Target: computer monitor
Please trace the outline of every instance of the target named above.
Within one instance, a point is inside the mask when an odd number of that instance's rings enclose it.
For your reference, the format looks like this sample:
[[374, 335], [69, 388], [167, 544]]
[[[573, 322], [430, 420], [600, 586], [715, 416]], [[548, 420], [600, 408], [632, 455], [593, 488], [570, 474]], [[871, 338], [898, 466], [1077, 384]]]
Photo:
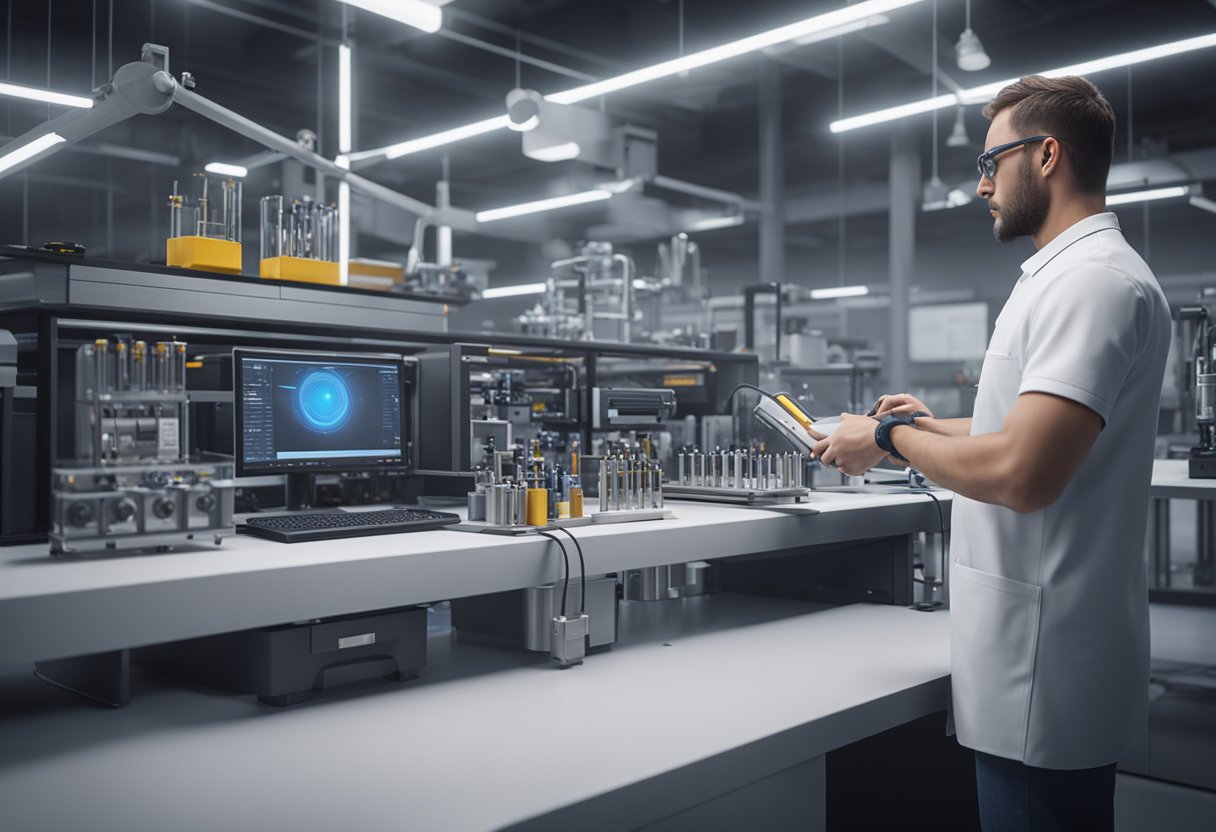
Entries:
[[288, 508], [305, 508], [311, 501], [312, 475], [321, 472], [340, 472], [408, 466], [409, 448], [404, 363], [401, 358], [318, 353], [233, 350], [234, 409], [237, 475], [287, 474]]

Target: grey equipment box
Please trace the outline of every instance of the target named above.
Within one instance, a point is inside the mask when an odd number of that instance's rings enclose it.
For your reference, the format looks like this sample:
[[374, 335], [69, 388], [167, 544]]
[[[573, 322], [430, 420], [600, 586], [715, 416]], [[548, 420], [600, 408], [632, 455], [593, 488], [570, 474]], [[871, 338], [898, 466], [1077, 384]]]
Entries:
[[[549, 653], [552, 618], [559, 614], [562, 582], [486, 595], [451, 600], [452, 626], [461, 642], [520, 648], [537, 652]], [[587, 611], [590, 621], [587, 649], [608, 648], [617, 640], [618, 619], [616, 574], [588, 578], [586, 584]], [[581, 589], [579, 579], [571, 578], [566, 608], [568, 615], [577, 615]]]
[[133, 660], [165, 674], [203, 685], [241, 693], [255, 693], [262, 704], [284, 706], [302, 702], [309, 691], [379, 677], [399, 682], [417, 678], [426, 661], [426, 608], [408, 607], [237, 632], [170, 643], [137, 650]]

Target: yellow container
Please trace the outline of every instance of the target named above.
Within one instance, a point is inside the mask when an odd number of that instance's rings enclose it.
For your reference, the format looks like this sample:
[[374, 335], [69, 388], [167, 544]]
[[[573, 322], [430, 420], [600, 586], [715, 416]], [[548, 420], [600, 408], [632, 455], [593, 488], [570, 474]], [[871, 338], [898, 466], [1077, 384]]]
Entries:
[[228, 240], [197, 236], [180, 236], [166, 239], [166, 264], [171, 267], [191, 269], [228, 274], [240, 274], [242, 266], [242, 248], [240, 243]]
[[527, 492], [526, 513], [526, 524], [533, 526], [544, 526], [548, 524], [548, 490], [544, 488], [529, 488]]
[[583, 489], [580, 487], [571, 487], [569, 490], [569, 516], [572, 518], [581, 518], [583, 515]]
[[287, 280], [332, 285], [341, 285], [340, 268], [338, 262], [286, 256], [261, 259], [259, 273], [262, 278]]

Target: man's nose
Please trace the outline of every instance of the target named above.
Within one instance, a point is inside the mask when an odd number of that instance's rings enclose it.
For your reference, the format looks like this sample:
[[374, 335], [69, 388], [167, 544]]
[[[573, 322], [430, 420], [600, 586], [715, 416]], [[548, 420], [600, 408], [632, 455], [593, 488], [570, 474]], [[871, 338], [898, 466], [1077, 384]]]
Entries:
[[993, 184], [991, 179], [985, 175], [981, 175], [976, 190], [976, 194], [982, 199], [988, 199], [993, 191]]

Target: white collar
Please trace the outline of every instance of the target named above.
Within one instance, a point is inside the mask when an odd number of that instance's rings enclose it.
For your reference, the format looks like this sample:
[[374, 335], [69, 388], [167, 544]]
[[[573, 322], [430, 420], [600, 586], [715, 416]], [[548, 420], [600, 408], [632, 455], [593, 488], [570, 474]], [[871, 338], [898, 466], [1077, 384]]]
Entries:
[[1109, 229], [1121, 230], [1116, 215], [1110, 211], [1088, 216], [1067, 228], [1022, 264], [1023, 275], [1032, 276], [1041, 270], [1052, 260], [1076, 242], [1094, 233]]

